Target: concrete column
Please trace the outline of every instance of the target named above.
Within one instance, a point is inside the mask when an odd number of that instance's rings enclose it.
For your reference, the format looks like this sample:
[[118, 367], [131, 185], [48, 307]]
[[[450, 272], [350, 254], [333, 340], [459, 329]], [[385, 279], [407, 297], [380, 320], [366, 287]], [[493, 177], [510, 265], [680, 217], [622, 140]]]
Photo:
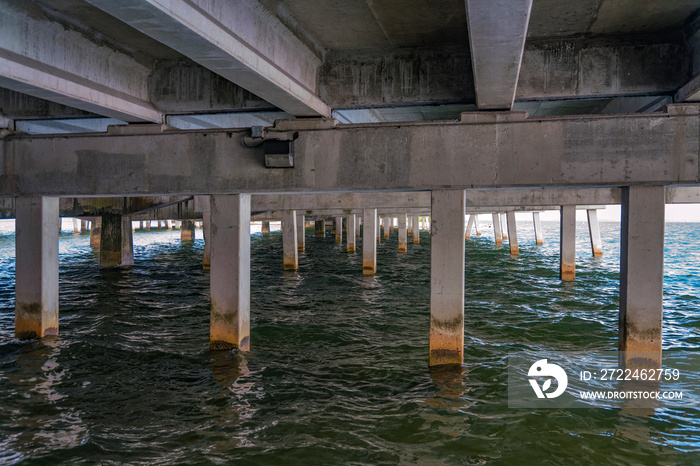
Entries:
[[473, 215], [474, 219], [474, 225], [477, 237], [482, 235], [479, 221], [478, 214], [475, 214]]
[[501, 215], [502, 222], [501, 220], [502, 230], [502, 239], [507, 241], [508, 237], [508, 231], [507, 214], [503, 213], [499, 215]]
[[403, 253], [407, 253], [407, 216], [405, 213], [398, 216], [398, 226], [399, 230], [398, 235], [398, 252]]
[[235, 348], [247, 352], [250, 348], [250, 227], [251, 199], [249, 194], [237, 194], [233, 195], [210, 195], [211, 231], [211, 260], [210, 293], [211, 299], [210, 348], [216, 350], [227, 350]]
[[173, 228], [173, 222], [170, 220], [166, 220], [166, 225], [168, 230], [172, 230]]
[[[193, 242], [195, 239], [195, 226], [193, 221], [187, 220], [182, 220], [181, 227], [181, 242]], [[150, 222], [147, 223], [150, 225]]]
[[540, 212], [533, 212], [533, 221], [535, 233], [536, 245], [543, 245], [543, 235], [540, 218]]
[[575, 279], [575, 253], [576, 231], [576, 206], [562, 206], [560, 216], [560, 276], [561, 280], [568, 281]]
[[419, 244], [420, 242], [420, 225], [419, 216], [413, 216], [412, 227], [413, 225], [413, 243], [415, 244]]
[[497, 246], [502, 244], [503, 239], [500, 219], [500, 215], [497, 213], [493, 213], [492, 215], [494, 234], [495, 239], [495, 243]]
[[385, 239], [389, 238], [392, 226], [391, 227], [393, 219], [390, 217], [383, 217], [383, 222], [384, 230], [383, 234]]
[[363, 214], [363, 226], [364, 230], [363, 251], [363, 275], [372, 275], [376, 274], [377, 266], [377, 243], [373, 238], [378, 238], [377, 231], [377, 209], [364, 209]]
[[73, 232], [75, 233], [79, 233], [80, 231], [80, 226], [79, 219], [75, 218], [72, 219], [73, 227]]
[[356, 222], [356, 218], [354, 214], [352, 214], [347, 217], [347, 227], [346, 236], [347, 246], [346, 251], [349, 253], [355, 253], [356, 247], [356, 238], [354, 234], [356, 227], [355, 228]]
[[[515, 211], [509, 211], [506, 213], [507, 223], [508, 235], [510, 250], [510, 254], [515, 256], [519, 254], [519, 249], [517, 237], [517, 229], [515, 215]], [[504, 237], [505, 240], [505, 234]]]
[[355, 230], [355, 234], [356, 238], [360, 238], [361, 234], [362, 217], [358, 216], [356, 218]]
[[85, 220], [80, 220], [80, 231], [83, 232], [88, 231], [88, 222]]
[[121, 214], [102, 214], [100, 246], [100, 256], [99, 263], [101, 268], [108, 268], [134, 264], [133, 255], [133, 238], [130, 217], [119, 215]]
[[464, 297], [465, 245], [464, 236], [465, 190], [434, 190], [431, 194], [431, 276], [429, 366], [450, 365], [461, 365], [463, 361], [464, 339]]
[[474, 215], [469, 215], [469, 217], [466, 228], [465, 229], [465, 233], [464, 237], [465, 239], [469, 239], [471, 234], [471, 231], [474, 225], [475, 217]]
[[15, 202], [16, 214], [16, 231], [15, 240], [16, 248], [15, 271], [15, 337], [20, 338], [40, 338], [45, 336], [58, 334], [58, 294], [59, 290], [58, 229], [61, 220], [59, 216], [59, 198], [51, 197], [18, 197]]
[[305, 218], [304, 214], [297, 214], [297, 248], [299, 252], [305, 252]]
[[413, 217], [411, 216], [407, 216], [407, 235], [409, 236], [413, 236]]
[[90, 233], [90, 246], [93, 248], [99, 248], [101, 239], [101, 217], [95, 217], [92, 221], [92, 225]]
[[378, 216], [377, 215], [376, 228], [376, 243], [379, 244], [381, 243], [381, 239], [382, 233], [381, 229], [382, 223], [382, 218]]
[[661, 362], [662, 336], [663, 264], [664, 240], [665, 186], [633, 186], [622, 188], [621, 230], [619, 344], [619, 351], [638, 352], [651, 352], [646, 357]]
[[315, 232], [314, 236], [317, 237], [325, 237], [325, 228], [324, 221], [320, 219], [317, 218], [314, 223], [315, 227]]
[[602, 249], [602, 245], [596, 209], [587, 209], [587, 213], [589, 230], [590, 240], [592, 251], [593, 257], [601, 257], [603, 254]]
[[298, 268], [298, 255], [297, 232], [297, 216], [295, 210], [286, 210], [282, 212], [283, 256], [283, 271], [296, 271]]
[[270, 232], [270, 222], [268, 221], [262, 221], [262, 223], [261, 232], [264, 234], [269, 234]]
[[211, 260], [211, 217], [210, 212], [203, 212], [203, 234], [204, 240], [203, 263], [203, 270], [210, 270]]
[[145, 222], [145, 227], [147, 231], [150, 231], [151, 229], [151, 221], [149, 220]]
[[338, 243], [342, 243], [342, 230], [343, 232], [342, 223], [342, 217], [336, 217], [335, 220], [335, 242]]

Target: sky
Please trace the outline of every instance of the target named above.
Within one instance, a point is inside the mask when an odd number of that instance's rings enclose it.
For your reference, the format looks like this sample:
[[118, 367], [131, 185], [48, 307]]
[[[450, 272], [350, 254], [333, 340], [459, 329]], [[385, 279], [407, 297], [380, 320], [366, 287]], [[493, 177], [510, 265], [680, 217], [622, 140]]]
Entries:
[[[666, 222], [700, 222], [700, 204], [666, 204], [665, 218]], [[611, 205], [603, 209], [598, 210], [598, 218], [599, 222], [620, 222], [621, 210], [620, 205]], [[559, 212], [555, 210], [543, 212], [539, 215], [542, 221], [559, 221]], [[577, 221], [587, 221], [586, 210], [579, 210], [577, 213]], [[530, 213], [518, 213], [517, 219], [529, 217]]]

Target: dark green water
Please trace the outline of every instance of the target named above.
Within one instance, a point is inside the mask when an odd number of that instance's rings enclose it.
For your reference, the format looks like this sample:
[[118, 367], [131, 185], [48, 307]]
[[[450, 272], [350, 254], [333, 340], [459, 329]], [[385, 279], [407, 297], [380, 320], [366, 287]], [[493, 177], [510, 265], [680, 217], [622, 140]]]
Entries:
[[[644, 414], [617, 409], [517, 410], [507, 407], [506, 364], [508, 354], [535, 349], [559, 351], [616, 349], [620, 224], [602, 224], [605, 256], [597, 261], [590, 257], [584, 223], [578, 226], [577, 281], [563, 284], [558, 280], [558, 225], [546, 223], [545, 246], [535, 247], [530, 222], [521, 227], [521, 257], [511, 259], [506, 248], [494, 249], [490, 230], [466, 243], [465, 365], [461, 374], [427, 371], [430, 237], [423, 231], [420, 245], [409, 244], [409, 253], [398, 255], [396, 234], [379, 246], [378, 276], [363, 280], [361, 254], [349, 255], [332, 238], [318, 239], [307, 229], [307, 252], [300, 255], [300, 272], [288, 275], [281, 271], [281, 234], [252, 236], [251, 353], [211, 352], [208, 348], [208, 274], [201, 270], [202, 239], [191, 245], [179, 244], [178, 232], [156, 231], [135, 234], [135, 266], [127, 270], [100, 271], [86, 235], [60, 235], [60, 337], [38, 341], [20, 341], [13, 339], [14, 273], [14, 235], [0, 235], [0, 464], [680, 464], [700, 464], [700, 413], [697, 409], [661, 407]], [[700, 341], [700, 258], [696, 245], [700, 224], [667, 224], [665, 284], [664, 348], [697, 348]]]

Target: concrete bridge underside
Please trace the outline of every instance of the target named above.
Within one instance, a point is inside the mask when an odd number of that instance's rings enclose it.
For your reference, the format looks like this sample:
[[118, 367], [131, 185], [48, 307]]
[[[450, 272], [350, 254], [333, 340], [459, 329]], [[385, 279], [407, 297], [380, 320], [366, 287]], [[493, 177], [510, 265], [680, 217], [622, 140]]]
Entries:
[[[508, 211], [501, 240], [510, 237], [511, 254], [517, 250], [514, 211], [553, 208], [561, 210], [562, 279], [572, 279], [571, 247], [576, 205], [588, 210], [594, 255], [595, 205], [621, 204], [620, 350], [647, 352], [646, 361], [660, 362], [661, 342], [664, 204], [699, 202], [700, 170], [700, 7], [696, 1], [542, 0], [441, 0], [434, 2], [348, 0], [338, 9], [323, 0], [239, 0], [235, 6], [220, 0], [165, 2], [158, 0], [0, 0], [0, 218], [16, 217], [16, 335], [26, 337], [58, 332], [58, 223], [61, 216], [101, 218], [103, 264], [129, 264], [131, 219], [180, 219], [190, 236], [192, 219], [203, 219], [211, 261], [211, 347], [248, 349], [250, 344], [250, 218], [282, 218], [286, 268], [294, 269], [304, 215], [334, 218], [351, 232], [363, 224], [364, 274], [376, 273], [376, 241], [385, 218], [396, 213], [401, 249], [421, 213], [431, 217], [430, 365], [463, 363], [464, 243], [480, 213], [493, 213], [494, 227]], [[349, 234], [347, 250], [355, 250], [355, 235]]]

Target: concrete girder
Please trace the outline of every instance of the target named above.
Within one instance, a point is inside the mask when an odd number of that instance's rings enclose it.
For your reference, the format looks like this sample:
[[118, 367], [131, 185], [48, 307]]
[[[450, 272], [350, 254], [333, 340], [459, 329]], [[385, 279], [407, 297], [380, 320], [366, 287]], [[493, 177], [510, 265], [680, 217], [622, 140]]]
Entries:
[[294, 141], [295, 165], [292, 169], [266, 169], [262, 147], [245, 148], [238, 142], [247, 130], [173, 131], [141, 135], [131, 134], [36, 136], [10, 135], [0, 142], [0, 196], [112, 196], [248, 192], [252, 193], [428, 190], [440, 187], [475, 188], [617, 186], [655, 183], [667, 185], [700, 184], [700, 105], [669, 105], [667, 113], [593, 117], [568, 117], [503, 121], [494, 112], [487, 115], [491, 122], [478, 117], [466, 118], [468, 122], [349, 125], [314, 128], [307, 122], [284, 121], [282, 134], [297, 133], [299, 138]]
[[330, 116], [330, 109], [316, 94], [317, 71], [321, 63], [318, 57], [276, 18], [268, 12], [255, 0], [238, 0], [234, 9], [228, 2], [217, 2], [213, 0], [199, 0], [195, 2], [173, 2], [162, 0], [86, 0], [91, 4], [125, 22], [138, 30], [170, 47], [203, 66], [295, 116]]
[[89, 40], [82, 34], [46, 17], [42, 18], [25, 10], [22, 2], [2, 0], [0, 22], [0, 87], [128, 122], [161, 122], [164, 116], [149, 102], [149, 76], [152, 70], [128, 56], [104, 45], [99, 45]]
[[674, 102], [700, 102], [700, 73], [698, 73], [685, 84], [678, 90], [674, 97]]
[[530, 13], [532, 6], [532, 0], [465, 0], [477, 105], [480, 110], [511, 110], [513, 103], [522, 61]]

